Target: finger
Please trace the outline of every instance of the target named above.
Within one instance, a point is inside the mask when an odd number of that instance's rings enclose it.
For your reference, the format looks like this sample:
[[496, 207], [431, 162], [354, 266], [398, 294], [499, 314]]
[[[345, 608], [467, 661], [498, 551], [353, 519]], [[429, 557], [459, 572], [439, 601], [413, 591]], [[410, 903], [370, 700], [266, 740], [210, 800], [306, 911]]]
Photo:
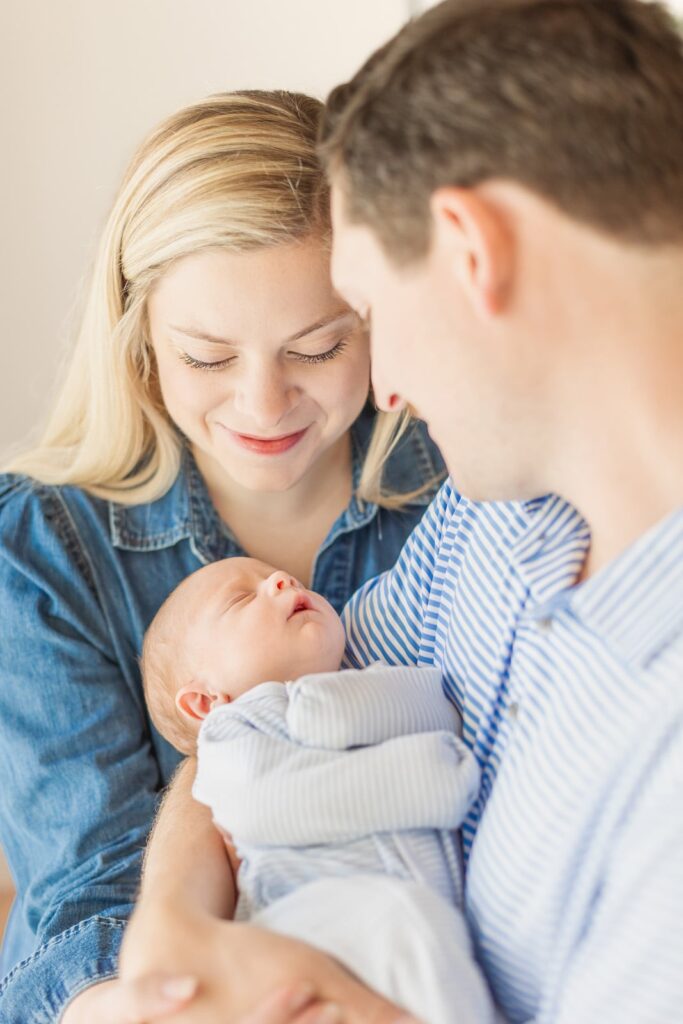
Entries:
[[242, 1019], [239, 1024], [294, 1024], [299, 1019], [298, 1014], [315, 1001], [315, 993], [313, 987], [306, 983], [302, 983], [277, 990], [258, 1006], [255, 1011]]
[[145, 1022], [157, 1020], [179, 1009], [190, 1001], [197, 991], [197, 979], [187, 976], [168, 976], [155, 974], [127, 982], [121, 982], [107, 993], [100, 1010], [99, 1019], [102, 1024], [145, 1024]]
[[318, 1004], [305, 1011], [304, 1013], [296, 1017], [292, 1024], [342, 1024], [346, 1019], [340, 1007], [336, 1004], [327, 1003], [325, 1004]]

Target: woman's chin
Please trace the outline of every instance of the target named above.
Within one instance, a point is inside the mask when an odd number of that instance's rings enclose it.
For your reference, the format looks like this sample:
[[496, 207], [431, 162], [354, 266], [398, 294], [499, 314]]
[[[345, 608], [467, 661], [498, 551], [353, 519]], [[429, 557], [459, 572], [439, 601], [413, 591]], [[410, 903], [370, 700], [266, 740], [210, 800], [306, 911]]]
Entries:
[[310, 457], [301, 458], [302, 453], [297, 453], [297, 458], [292, 455], [263, 456], [253, 453], [239, 453], [236, 458], [234, 452], [226, 452], [224, 446], [195, 446], [193, 450], [197, 464], [210, 486], [230, 488], [258, 493], [282, 493], [295, 486], [309, 471], [311, 464]]
[[269, 467], [249, 469], [245, 468], [225, 467], [226, 474], [239, 487], [247, 491], [258, 493], [282, 493], [294, 487], [302, 478], [305, 474], [306, 468], [296, 471], [292, 468], [277, 467], [270, 465]]

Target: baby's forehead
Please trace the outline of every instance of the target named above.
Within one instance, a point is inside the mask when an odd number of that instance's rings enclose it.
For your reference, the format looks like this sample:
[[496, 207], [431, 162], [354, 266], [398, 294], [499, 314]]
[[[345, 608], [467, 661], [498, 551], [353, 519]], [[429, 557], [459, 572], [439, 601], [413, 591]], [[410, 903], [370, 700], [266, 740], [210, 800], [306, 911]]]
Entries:
[[248, 557], [235, 556], [215, 564], [218, 577], [228, 584], [233, 583], [237, 584], [251, 582], [257, 582], [268, 577], [275, 571], [273, 567], [259, 560]]
[[217, 588], [224, 592], [233, 588], [254, 586], [272, 574], [275, 570], [270, 566], [259, 560], [247, 557], [235, 556], [211, 564], [198, 571], [189, 579], [192, 596], [199, 599]]

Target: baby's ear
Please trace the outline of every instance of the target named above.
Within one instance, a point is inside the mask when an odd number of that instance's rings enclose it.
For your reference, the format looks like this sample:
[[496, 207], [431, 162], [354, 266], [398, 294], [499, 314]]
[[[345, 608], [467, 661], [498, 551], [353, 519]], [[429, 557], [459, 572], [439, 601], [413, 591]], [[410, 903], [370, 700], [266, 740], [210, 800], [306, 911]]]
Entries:
[[208, 714], [212, 707], [213, 697], [203, 689], [199, 683], [181, 688], [177, 693], [175, 699], [176, 707], [183, 716], [193, 721], [202, 721]]

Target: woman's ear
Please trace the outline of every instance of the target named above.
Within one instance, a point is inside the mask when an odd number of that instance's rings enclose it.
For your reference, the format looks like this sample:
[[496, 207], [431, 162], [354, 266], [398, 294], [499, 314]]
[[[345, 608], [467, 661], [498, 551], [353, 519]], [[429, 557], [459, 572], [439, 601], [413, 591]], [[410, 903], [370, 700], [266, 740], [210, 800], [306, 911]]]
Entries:
[[511, 290], [513, 273], [513, 242], [509, 228], [500, 210], [481, 192], [473, 188], [441, 187], [433, 193], [430, 204], [433, 223], [434, 245], [481, 316], [494, 316], [504, 308]]
[[215, 704], [229, 702], [229, 698], [224, 696], [210, 693], [198, 683], [194, 683], [179, 690], [175, 697], [175, 703], [178, 710], [184, 717], [193, 721], [202, 721]]

